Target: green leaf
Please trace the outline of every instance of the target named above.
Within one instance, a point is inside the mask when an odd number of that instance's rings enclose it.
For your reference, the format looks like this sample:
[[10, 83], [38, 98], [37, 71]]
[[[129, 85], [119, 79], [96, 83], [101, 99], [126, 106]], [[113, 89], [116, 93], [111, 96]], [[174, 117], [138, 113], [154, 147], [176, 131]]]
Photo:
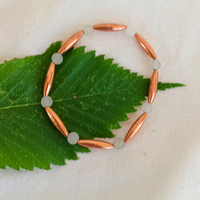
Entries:
[[[65, 159], [78, 159], [76, 152], [90, 152], [89, 149], [76, 145], [72, 145], [68, 144], [67, 139], [61, 135], [51, 122], [46, 114], [45, 109], [41, 107], [40, 103], [42, 96], [43, 85], [46, 73], [51, 60], [51, 55], [60, 48], [61, 42], [58, 42], [51, 45], [51, 47], [42, 55], [33, 56], [22, 59], [15, 58], [0, 65], [0, 168], [4, 169], [8, 166], [17, 170], [23, 169], [31, 170], [35, 167], [43, 169], [50, 169], [50, 164], [59, 165], [65, 165]], [[117, 64], [113, 64], [113, 59], [104, 60], [104, 54], [96, 57], [94, 50], [85, 54], [83, 46], [76, 49], [71, 49], [64, 54], [64, 61], [61, 65], [56, 66], [56, 70], [54, 82], [50, 95], [54, 101], [52, 108], [61, 118], [69, 131], [73, 131], [78, 132], [81, 138], [91, 139], [95, 137], [106, 138], [110, 138], [114, 137], [111, 130], [120, 128], [119, 122], [128, 120], [126, 113], [131, 113], [136, 111], [135, 106], [139, 106], [144, 101], [148, 91], [149, 79], [144, 79], [136, 73], [130, 73], [130, 70], [124, 69]], [[159, 83], [158, 89], [163, 90], [166, 88], [182, 86], [183, 85], [165, 84]]]
[[164, 90], [177, 87], [181, 87], [186, 86], [184, 84], [176, 83], [163, 83], [159, 82], [158, 85], [158, 90]]

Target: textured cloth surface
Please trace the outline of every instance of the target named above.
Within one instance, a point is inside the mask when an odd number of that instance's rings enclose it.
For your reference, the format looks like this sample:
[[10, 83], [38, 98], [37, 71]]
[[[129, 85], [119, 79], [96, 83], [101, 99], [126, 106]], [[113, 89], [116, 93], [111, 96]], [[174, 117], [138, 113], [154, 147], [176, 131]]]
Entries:
[[[0, 62], [18, 57], [20, 58], [43, 53], [51, 43], [59, 40], [64, 41], [86, 25], [110, 22], [130, 25], [148, 41], [155, 50], [162, 65], [159, 71], [159, 79], [163, 82], [177, 82], [186, 84], [186, 87], [172, 89], [165, 91], [159, 91], [153, 106], [154, 108], [143, 127], [133, 140], [122, 149], [109, 151], [92, 150], [89, 154], [77, 154], [81, 158], [76, 161], [66, 161], [66, 166], [54, 166], [48, 171], [37, 169], [30, 171], [23, 170], [19, 172], [11, 169], [0, 170], [0, 200], [44, 200], [48, 199], [91, 200], [108, 200], [112, 199], [127, 200], [133, 199], [138, 200], [200, 200], [200, 125], [199, 121], [200, 117], [200, 21], [199, 15], [200, 5], [200, 0], [156, 0], [152, 1], [142, 0], [87, 0], [83, 1], [79, 0], [0, 0]], [[96, 49], [96, 54], [106, 54], [106, 58], [113, 57], [115, 62], [126, 68], [139, 73], [145, 77], [150, 77], [152, 72], [149, 67], [150, 59], [140, 48], [135, 41], [124, 36], [122, 32], [114, 33], [94, 32], [91, 36], [85, 35], [76, 46], [85, 45], [87, 51]], [[129, 114], [130, 120], [121, 124], [122, 128], [113, 133], [124, 137], [127, 130], [139, 115], [139, 113]]]

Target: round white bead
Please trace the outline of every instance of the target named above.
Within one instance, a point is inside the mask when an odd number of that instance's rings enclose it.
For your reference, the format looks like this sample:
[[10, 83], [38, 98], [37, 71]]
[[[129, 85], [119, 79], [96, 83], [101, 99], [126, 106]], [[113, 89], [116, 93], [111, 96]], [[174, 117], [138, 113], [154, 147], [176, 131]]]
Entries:
[[44, 96], [41, 100], [41, 105], [44, 107], [51, 107], [53, 103], [53, 101], [51, 97], [49, 96]]
[[156, 59], [157, 60], [152, 60], [151, 63], [151, 67], [152, 69], [157, 70], [159, 69], [161, 65], [160, 61]]
[[118, 149], [119, 149], [123, 148], [125, 143], [123, 138], [119, 137], [117, 137], [115, 138], [113, 143], [115, 148]]
[[79, 136], [78, 133], [74, 132], [71, 132], [68, 136], [67, 138], [68, 142], [72, 145], [77, 144], [78, 140], [79, 140]]
[[57, 65], [61, 64], [63, 61], [63, 56], [62, 55], [58, 53], [54, 53], [52, 56], [52, 62], [56, 64]]
[[128, 37], [134, 37], [134, 35], [136, 32], [132, 26], [127, 26], [127, 27], [124, 32], [124, 34]]
[[93, 27], [90, 25], [86, 25], [83, 30], [84, 30], [84, 33], [88, 35], [90, 35], [93, 31]]
[[148, 103], [149, 102], [144, 102], [142, 106], [141, 105], [141, 109], [144, 111], [142, 112], [149, 113], [153, 110], [151, 109], [153, 109], [152, 104]]

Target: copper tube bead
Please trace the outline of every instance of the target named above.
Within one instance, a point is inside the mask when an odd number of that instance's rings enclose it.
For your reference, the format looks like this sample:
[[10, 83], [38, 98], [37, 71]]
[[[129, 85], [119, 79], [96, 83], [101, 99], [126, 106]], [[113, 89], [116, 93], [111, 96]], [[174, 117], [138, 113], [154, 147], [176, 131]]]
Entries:
[[136, 34], [134, 35], [138, 43], [142, 48], [151, 58], [156, 59], [157, 59], [157, 57], [154, 51], [147, 41], [140, 35], [138, 33], [134, 33]]
[[151, 77], [150, 82], [148, 94], [148, 102], [152, 104], [155, 98], [157, 90], [158, 82], [158, 71], [156, 70], [154, 70]]
[[57, 129], [58, 129], [66, 138], [69, 134], [64, 124], [57, 114], [49, 107], [46, 107], [45, 109], [50, 119]]
[[63, 54], [64, 53], [76, 44], [80, 39], [84, 33], [84, 31], [82, 30], [76, 33], [65, 42], [58, 51], [59, 54]]
[[98, 149], [102, 149], [106, 150], [113, 149], [114, 147], [114, 145], [110, 143], [98, 140], [80, 140], [79, 139], [78, 144], [84, 147]]
[[143, 113], [133, 124], [126, 135], [124, 139], [124, 142], [128, 143], [136, 134], [142, 126], [145, 121], [147, 117], [147, 113]]
[[51, 89], [53, 82], [55, 71], [55, 63], [51, 62], [51, 63], [48, 69], [45, 80], [43, 90], [43, 96], [48, 96], [49, 93]]
[[94, 25], [93, 28], [94, 30], [105, 31], [121, 31], [126, 29], [128, 27], [125, 25], [110, 23], [106, 23], [108, 24], [102, 24]]

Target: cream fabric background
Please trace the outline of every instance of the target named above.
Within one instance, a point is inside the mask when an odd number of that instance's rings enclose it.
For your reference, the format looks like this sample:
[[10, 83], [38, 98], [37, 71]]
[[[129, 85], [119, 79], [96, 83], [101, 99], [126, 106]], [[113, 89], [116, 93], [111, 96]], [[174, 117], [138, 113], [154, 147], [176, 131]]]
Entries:
[[[129, 200], [200, 200], [200, 122], [200, 49], [200, 0], [156, 0], [152, 1], [144, 0], [84, 0], [28, 0], [0, 0], [0, 62], [18, 57], [23, 57], [43, 53], [51, 43], [60, 40], [64, 41], [87, 24], [95, 24], [109, 22], [113, 22], [131, 25], [152, 45], [161, 61], [160, 80], [164, 82], [178, 82], [186, 84], [186, 87], [168, 90], [163, 92], [159, 91], [154, 104], [154, 110], [139, 133], [126, 147], [121, 150], [106, 151], [94, 150], [88, 154], [79, 154], [80, 159], [76, 161], [66, 161], [67, 165], [62, 167], [52, 166], [52, 170], [48, 171], [36, 169], [32, 171], [21, 170], [20, 172], [9, 169], [0, 171], [0, 200], [30, 200], [61, 199], [77, 200], [81, 199], [94, 200], [108, 200], [112, 199]], [[96, 49], [97, 55], [102, 54], [115, 59], [114, 61], [127, 68], [137, 72], [145, 77], [150, 77], [151, 71], [148, 66], [150, 61], [148, 57], [139, 47], [134, 40], [124, 37], [122, 32], [110, 33], [95, 32], [90, 36], [85, 35], [76, 46], [87, 45], [87, 51]], [[123, 137], [132, 123], [141, 112], [129, 114], [130, 120], [121, 124], [123, 128], [113, 133]]]

